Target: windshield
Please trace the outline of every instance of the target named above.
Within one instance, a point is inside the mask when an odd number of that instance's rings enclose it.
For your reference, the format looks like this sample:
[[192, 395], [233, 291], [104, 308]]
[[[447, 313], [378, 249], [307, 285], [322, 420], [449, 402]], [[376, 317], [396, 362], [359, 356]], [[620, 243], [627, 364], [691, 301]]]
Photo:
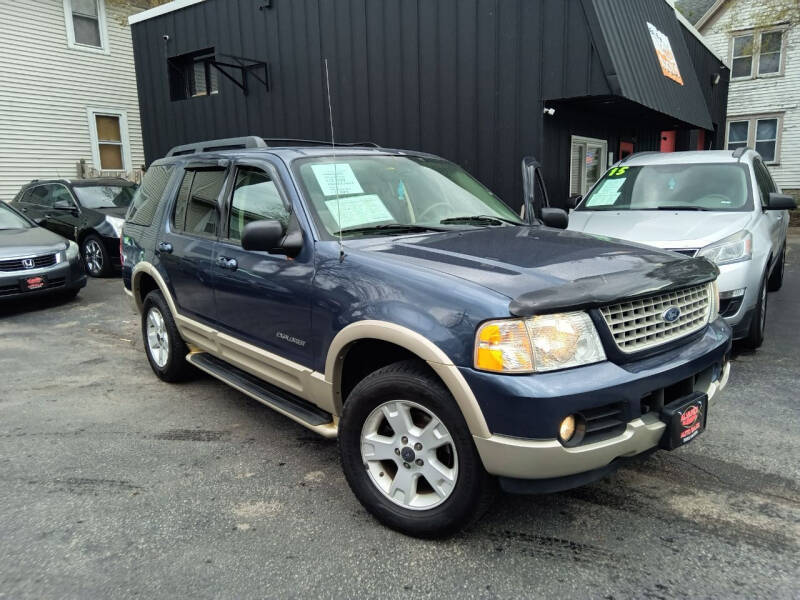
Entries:
[[577, 210], [611, 211], [628, 210], [691, 210], [714, 211], [747, 211], [752, 209], [752, 200], [747, 183], [747, 172], [743, 164], [673, 164], [647, 166], [617, 167], [610, 169], [586, 197]]
[[26, 219], [22, 217], [13, 210], [7, 206], [4, 202], [0, 201], [0, 230], [5, 229], [26, 229], [32, 227], [32, 226]]
[[295, 168], [303, 187], [315, 220], [322, 234], [333, 238], [340, 230], [343, 236], [395, 233], [399, 230], [444, 230], [453, 228], [522, 225], [522, 220], [508, 206], [458, 166], [441, 159], [398, 156], [341, 156], [334, 161], [331, 157], [298, 161]]
[[75, 192], [82, 206], [91, 209], [118, 208], [127, 208], [130, 204], [136, 190], [136, 186], [118, 186], [105, 185], [101, 186], [78, 186], [74, 187]]

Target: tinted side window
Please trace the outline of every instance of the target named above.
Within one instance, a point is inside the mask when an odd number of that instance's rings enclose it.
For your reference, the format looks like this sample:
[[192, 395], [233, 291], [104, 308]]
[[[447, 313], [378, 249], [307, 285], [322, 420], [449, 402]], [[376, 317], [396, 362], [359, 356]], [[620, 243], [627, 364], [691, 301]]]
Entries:
[[218, 206], [217, 201], [223, 186], [226, 172], [222, 170], [198, 170], [194, 171], [186, 171], [177, 199], [174, 216], [174, 225], [177, 230], [182, 230], [190, 234], [214, 237], [217, 233], [218, 215]]
[[52, 185], [50, 193], [50, 200], [48, 205], [53, 206], [58, 202], [62, 205], [75, 205], [75, 201], [70, 191], [65, 187], [61, 185]]
[[26, 198], [29, 203], [41, 206], [52, 206], [52, 202], [49, 197], [49, 190], [50, 186], [41, 185], [29, 190], [26, 194]]
[[229, 239], [239, 241], [245, 226], [253, 221], [264, 220], [279, 220], [286, 228], [289, 220], [289, 213], [284, 204], [275, 183], [268, 174], [261, 170], [250, 168], [241, 168], [237, 173], [231, 204], [229, 220]]
[[758, 186], [762, 206], [765, 207], [768, 205], [770, 192], [775, 191], [773, 182], [766, 168], [760, 160], [756, 160], [754, 163], [754, 169]]
[[126, 218], [129, 223], [146, 226], [152, 225], [153, 219], [170, 178], [173, 166], [169, 165], [151, 167], [145, 175], [133, 198]]

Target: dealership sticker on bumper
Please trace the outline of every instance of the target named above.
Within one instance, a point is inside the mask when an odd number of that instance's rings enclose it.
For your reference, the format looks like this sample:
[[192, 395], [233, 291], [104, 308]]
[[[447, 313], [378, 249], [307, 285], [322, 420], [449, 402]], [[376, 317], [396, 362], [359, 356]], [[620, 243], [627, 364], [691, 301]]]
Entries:
[[706, 424], [708, 408], [708, 396], [703, 393], [693, 393], [668, 404], [662, 409], [661, 418], [666, 424], [666, 428], [660, 444], [663, 449], [671, 450], [686, 444], [694, 439], [704, 431]]
[[22, 291], [31, 291], [41, 289], [46, 286], [46, 279], [42, 276], [32, 277], [26, 278], [20, 281], [20, 284]]

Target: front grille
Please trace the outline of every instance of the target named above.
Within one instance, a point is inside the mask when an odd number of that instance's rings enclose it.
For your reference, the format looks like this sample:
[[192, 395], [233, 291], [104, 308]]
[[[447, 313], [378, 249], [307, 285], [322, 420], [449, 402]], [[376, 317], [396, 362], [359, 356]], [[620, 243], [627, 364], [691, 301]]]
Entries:
[[699, 249], [666, 249], [666, 250], [684, 255], [690, 257], [695, 257]]
[[[24, 271], [36, 268], [40, 268], [55, 265], [58, 258], [56, 254], [39, 255], [40, 256], [0, 260], [0, 272], [7, 272]], [[25, 266], [25, 260], [33, 260], [33, 266]]]
[[[631, 353], [659, 346], [700, 330], [708, 323], [711, 304], [711, 284], [704, 284], [686, 289], [601, 307], [600, 311], [611, 333], [618, 348], [625, 353]], [[674, 322], [668, 323], [664, 318], [664, 313], [673, 308], [678, 308], [681, 314]]]

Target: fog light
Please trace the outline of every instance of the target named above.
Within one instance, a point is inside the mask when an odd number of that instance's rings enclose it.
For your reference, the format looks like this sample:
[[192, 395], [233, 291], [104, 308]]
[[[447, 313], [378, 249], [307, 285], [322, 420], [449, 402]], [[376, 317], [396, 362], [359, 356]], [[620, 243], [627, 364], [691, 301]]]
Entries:
[[568, 442], [573, 436], [575, 432], [576, 428], [576, 423], [574, 415], [570, 415], [563, 419], [559, 427], [559, 436], [562, 442]]

